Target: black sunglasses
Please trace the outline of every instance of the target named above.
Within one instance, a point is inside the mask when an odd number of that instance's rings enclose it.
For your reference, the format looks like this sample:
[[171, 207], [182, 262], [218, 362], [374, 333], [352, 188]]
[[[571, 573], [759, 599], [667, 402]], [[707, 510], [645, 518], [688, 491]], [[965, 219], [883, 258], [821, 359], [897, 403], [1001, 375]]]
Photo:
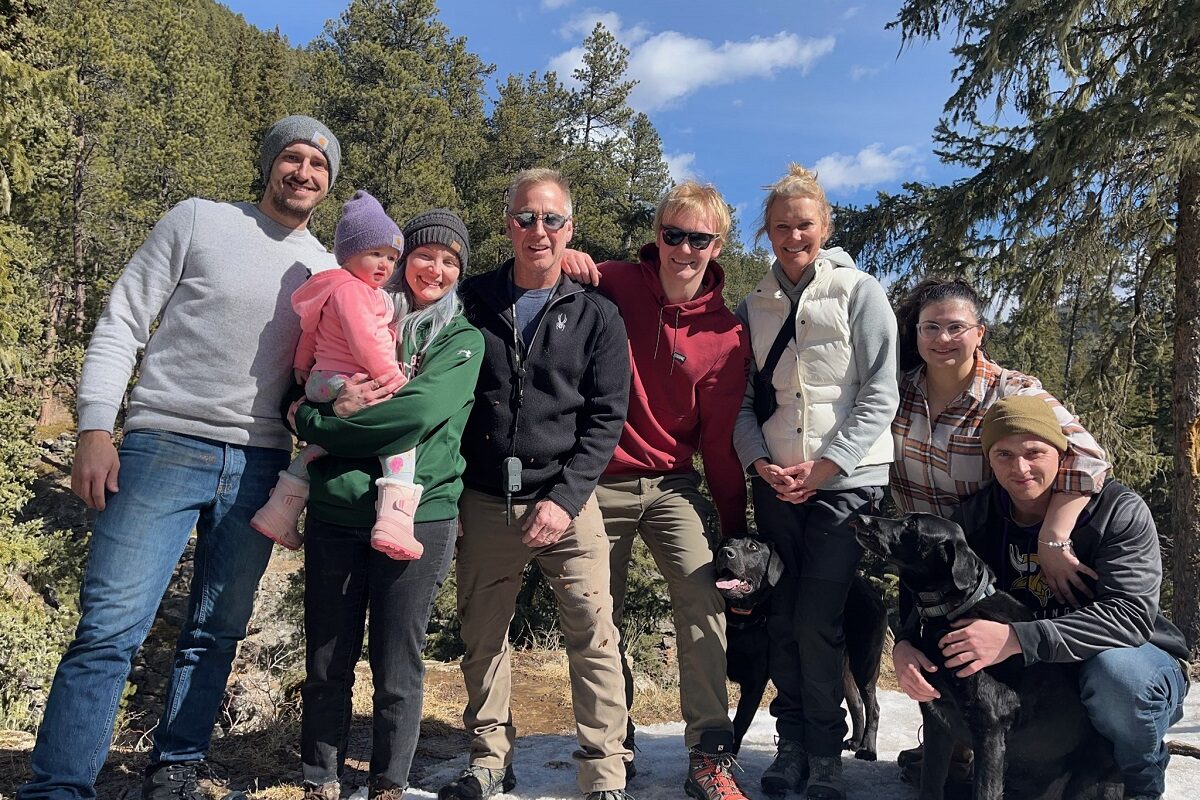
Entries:
[[569, 216], [554, 213], [538, 214], [528, 211], [513, 213], [509, 215], [521, 229], [529, 229], [540, 219], [547, 231], [558, 231], [570, 220]]
[[702, 251], [708, 248], [715, 239], [719, 238], [719, 234], [690, 231], [685, 231], [672, 227], [662, 227], [661, 234], [664, 242], [670, 246], [678, 246], [686, 239], [693, 250]]

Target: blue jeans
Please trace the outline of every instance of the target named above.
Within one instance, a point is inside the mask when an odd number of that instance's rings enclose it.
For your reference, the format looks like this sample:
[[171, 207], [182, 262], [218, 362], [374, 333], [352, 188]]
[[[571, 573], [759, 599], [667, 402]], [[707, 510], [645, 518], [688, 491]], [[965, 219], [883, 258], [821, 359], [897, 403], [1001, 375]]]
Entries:
[[1165, 789], [1165, 773], [1169, 757], [1163, 738], [1168, 728], [1182, 718], [1184, 698], [1189, 688], [1178, 660], [1153, 644], [1147, 643], [1135, 648], [1115, 648], [1104, 651], [1082, 663], [1079, 680], [1082, 700], [1095, 728], [1112, 743], [1116, 762], [1123, 776], [1126, 795], [1161, 795]]
[[198, 532], [187, 620], [179, 636], [164, 712], [157, 728], [151, 763], [203, 759], [238, 642], [244, 637], [257, 584], [267, 564], [273, 542], [249, 528], [249, 519], [266, 500], [290, 454], [282, 450], [239, 446], [157, 430], [138, 430], [126, 433], [120, 449], [119, 492], [107, 494], [106, 508], [97, 516], [80, 593], [81, 616], [75, 636], [58, 666], [31, 760], [33, 779], [17, 791], [19, 800], [47, 798], [95, 798], [94, 784], [111, 744], [114, 722], [133, 656], [144, 641], [178, 561], [194, 529]]
[[415, 523], [414, 534], [425, 548], [420, 560], [393, 560], [370, 546], [370, 528], [343, 527], [310, 517], [306, 525], [305, 580], [306, 679], [302, 691], [301, 757], [305, 784], [322, 785], [338, 781], [343, 770], [351, 720], [351, 700], [355, 666], [360, 657], [368, 608], [370, 612], [369, 660], [374, 686], [370, 785], [376, 789], [405, 788], [419, 735], [422, 712], [424, 668], [422, 657], [433, 601], [448, 572], [458, 531], [456, 519]]

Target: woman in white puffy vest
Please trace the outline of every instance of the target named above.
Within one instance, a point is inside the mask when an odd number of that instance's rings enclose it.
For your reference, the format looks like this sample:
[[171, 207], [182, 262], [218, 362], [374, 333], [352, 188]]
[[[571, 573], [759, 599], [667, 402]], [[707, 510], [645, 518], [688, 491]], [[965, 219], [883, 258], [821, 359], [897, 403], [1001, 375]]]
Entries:
[[832, 231], [832, 209], [814, 173], [792, 163], [787, 174], [768, 189], [759, 235], [766, 233], [777, 260], [736, 312], [750, 333], [753, 355], [751, 377], [735, 431], [735, 448], [750, 475], [759, 534], [773, 543], [785, 565], [785, 575], [773, 594], [769, 624], [773, 644], [769, 674], [779, 692], [770, 709], [777, 720], [778, 754], [761, 779], [767, 794], [806, 790], [809, 800], [844, 800], [840, 755], [847, 728], [842, 708], [843, 606], [861, 551], [847, 522], [853, 514], [871, 511], [882, 497], [893, 455], [889, 427], [897, 409], [896, 320], [882, 287], [840, 248], [823, 249]]

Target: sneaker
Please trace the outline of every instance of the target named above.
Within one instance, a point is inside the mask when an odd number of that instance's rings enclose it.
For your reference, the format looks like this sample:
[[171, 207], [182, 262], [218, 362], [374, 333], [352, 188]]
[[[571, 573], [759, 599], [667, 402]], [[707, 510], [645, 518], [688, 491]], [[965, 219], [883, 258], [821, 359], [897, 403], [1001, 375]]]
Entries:
[[453, 781], [438, 790], [438, 800], [484, 800], [498, 793], [511, 791], [517, 785], [511, 764], [503, 769], [495, 769], [471, 764]]
[[317, 784], [305, 783], [303, 789], [303, 800], [339, 800], [341, 793], [341, 787], [339, 781], [331, 781], [323, 784]]
[[591, 792], [585, 796], [585, 800], [632, 800], [632, 797], [623, 789], [608, 790]]
[[799, 792], [804, 788], [809, 774], [809, 757], [799, 742], [782, 738], [778, 740], [776, 758], [764, 772], [760, 782], [763, 791], [770, 795], [785, 795], [789, 792]]
[[147, 766], [142, 783], [141, 792], [142, 800], [206, 800], [205, 796], [199, 791], [197, 781], [197, 770], [202, 761], [192, 761], [160, 763]]
[[696, 747], [689, 751], [689, 772], [684, 786], [686, 794], [697, 800], [749, 800], [738, 784], [731, 768], [737, 763], [729, 752], [717, 755], [703, 752]]
[[808, 760], [811, 772], [806, 786], [805, 793], [806, 800], [846, 800], [846, 795], [845, 783], [842, 772], [842, 761], [841, 756], [822, 756], [810, 755]]

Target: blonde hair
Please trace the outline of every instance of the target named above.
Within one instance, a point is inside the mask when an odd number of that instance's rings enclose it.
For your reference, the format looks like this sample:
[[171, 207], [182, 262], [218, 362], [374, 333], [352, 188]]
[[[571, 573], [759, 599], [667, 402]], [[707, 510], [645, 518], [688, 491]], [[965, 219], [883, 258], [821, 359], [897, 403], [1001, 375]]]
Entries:
[[513, 212], [513, 200], [519, 192], [529, 186], [542, 183], [553, 183], [562, 191], [566, 200], [565, 212], [567, 216], [572, 216], [572, 199], [569, 181], [559, 171], [549, 168], [538, 167], [522, 170], [515, 175], [506, 191], [506, 206], [508, 214]]
[[723, 240], [727, 238], [732, 222], [728, 206], [721, 194], [712, 184], [700, 184], [693, 180], [687, 180], [671, 189], [659, 204], [653, 222], [655, 233], [661, 230], [664, 215], [680, 213], [693, 213], [706, 216], [715, 222], [716, 230], [711, 232], [718, 234], [718, 238]]
[[773, 202], [782, 197], [809, 197], [818, 203], [825, 230], [825, 239], [822, 244], [833, 234], [832, 208], [817, 178], [817, 172], [809, 170], [799, 164], [793, 162], [789, 164], [787, 174], [774, 183], [763, 188], [770, 190], [763, 204], [762, 221], [761, 226], [756, 233], [756, 238], [767, 232], [769, 223], [768, 219]]

